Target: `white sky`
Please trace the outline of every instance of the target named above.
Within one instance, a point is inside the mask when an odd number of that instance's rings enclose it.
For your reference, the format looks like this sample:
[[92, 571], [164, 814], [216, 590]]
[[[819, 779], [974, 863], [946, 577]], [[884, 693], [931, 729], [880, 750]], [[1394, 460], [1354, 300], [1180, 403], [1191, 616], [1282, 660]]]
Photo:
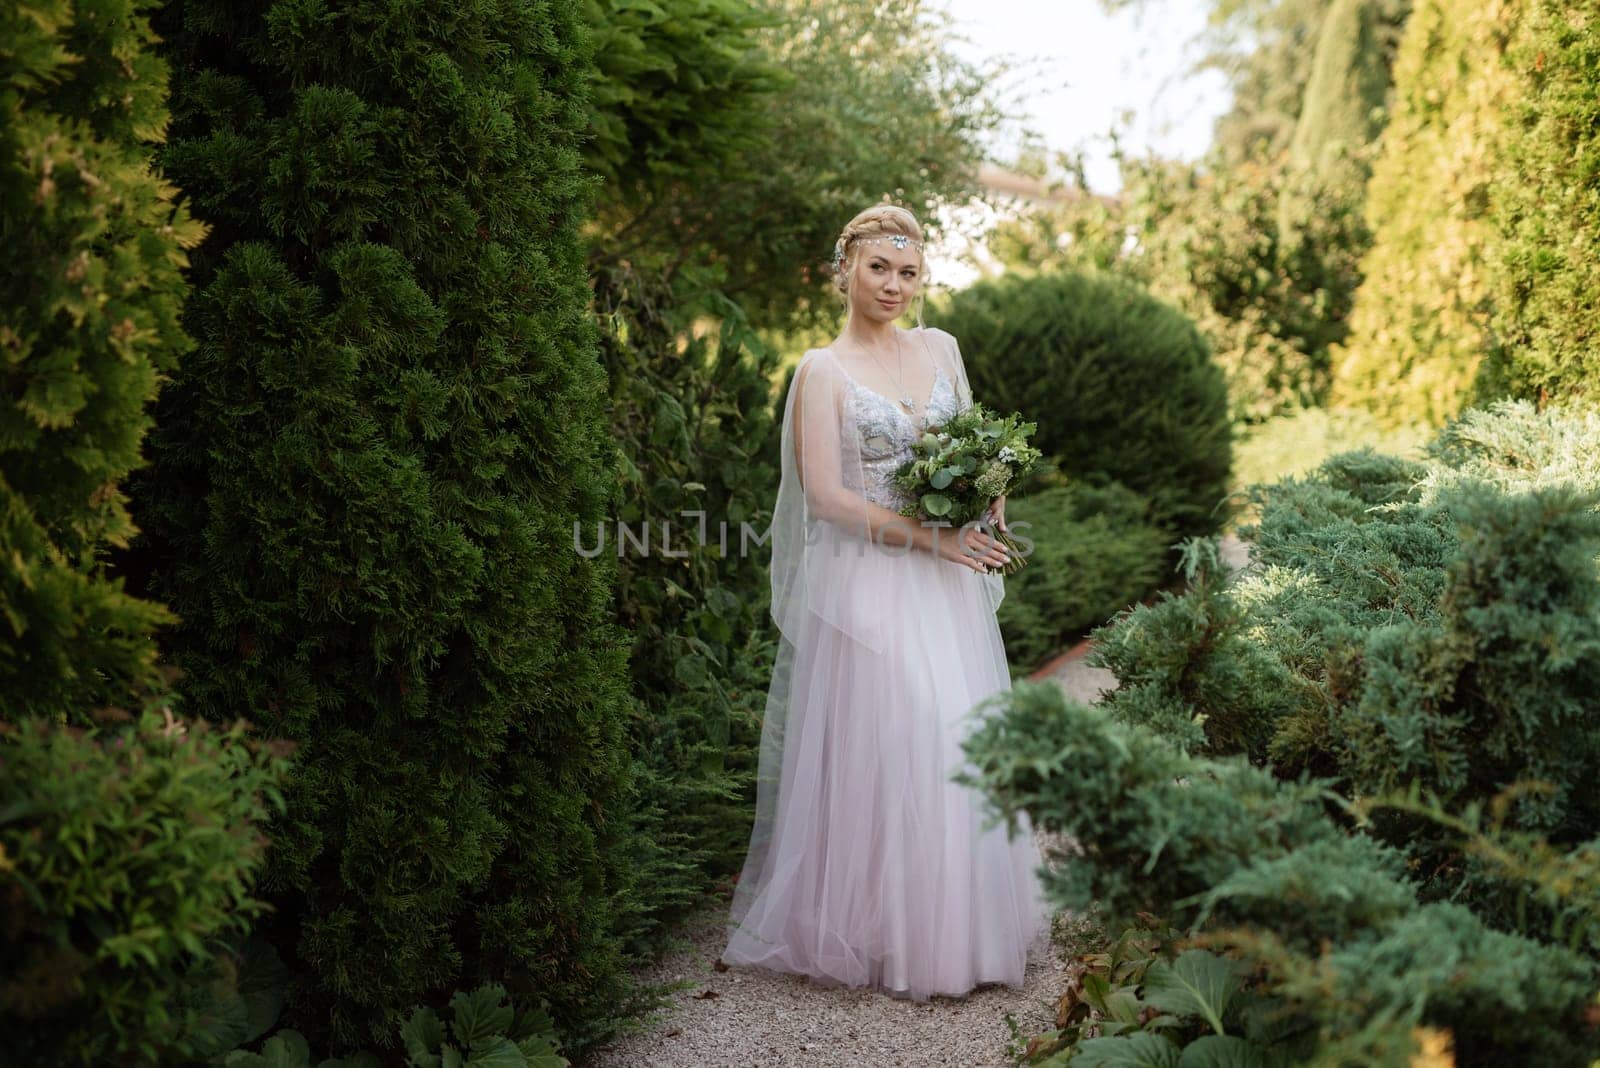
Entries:
[[[1191, 159], [1201, 155], [1210, 142], [1213, 121], [1227, 108], [1230, 96], [1220, 74], [1212, 70], [1199, 77], [1189, 74], [1200, 54], [1196, 38], [1203, 31], [1211, 0], [1146, 0], [1141, 12], [1106, 15], [1097, 0], [934, 0], [951, 13], [957, 32], [969, 40], [957, 46], [971, 57], [1009, 57], [1015, 61], [1005, 92], [1030, 114], [1026, 121], [1052, 152], [1081, 146], [1087, 150], [1086, 168], [1090, 188], [1099, 193], [1116, 193], [1120, 185], [1106, 132], [1121, 125], [1121, 112], [1132, 111], [1123, 141], [1135, 154], [1149, 148], [1164, 156]], [[994, 148], [999, 159], [1011, 154], [1003, 141]]]

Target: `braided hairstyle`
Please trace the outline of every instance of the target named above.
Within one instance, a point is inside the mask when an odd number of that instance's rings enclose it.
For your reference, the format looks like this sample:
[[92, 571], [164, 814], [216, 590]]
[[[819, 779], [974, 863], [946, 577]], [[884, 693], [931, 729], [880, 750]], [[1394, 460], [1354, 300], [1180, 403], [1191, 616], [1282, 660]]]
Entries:
[[[920, 243], [924, 240], [921, 227], [913, 213], [904, 207], [882, 202], [867, 208], [851, 219], [841, 231], [835, 246], [832, 273], [835, 291], [842, 297], [848, 309], [850, 286], [859, 258], [859, 239], [900, 234]], [[927, 265], [925, 253], [919, 248], [919, 266], [916, 293], [918, 327], [922, 326], [922, 302], [927, 282]]]

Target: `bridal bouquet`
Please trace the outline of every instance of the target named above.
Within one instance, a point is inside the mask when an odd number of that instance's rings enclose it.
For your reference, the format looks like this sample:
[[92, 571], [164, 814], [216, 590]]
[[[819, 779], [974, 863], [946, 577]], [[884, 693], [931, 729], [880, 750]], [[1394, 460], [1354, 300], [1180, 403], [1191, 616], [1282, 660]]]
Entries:
[[[931, 427], [912, 446], [913, 458], [901, 467], [895, 477], [896, 486], [915, 498], [900, 513], [913, 518], [945, 521], [958, 528], [982, 516], [995, 498], [1006, 494], [1037, 466], [1042, 452], [1026, 442], [1038, 425], [1023, 421], [1018, 413], [1002, 417], [976, 402], [941, 425]], [[1012, 554], [1001, 573], [1010, 575], [1027, 564], [1013, 538], [997, 529], [993, 534]]]

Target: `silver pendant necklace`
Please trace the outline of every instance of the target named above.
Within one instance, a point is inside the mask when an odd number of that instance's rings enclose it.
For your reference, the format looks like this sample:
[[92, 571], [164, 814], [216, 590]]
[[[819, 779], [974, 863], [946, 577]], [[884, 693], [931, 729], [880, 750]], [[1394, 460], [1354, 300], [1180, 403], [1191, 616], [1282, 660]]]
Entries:
[[[904, 386], [903, 377], [903, 352], [901, 346], [900, 332], [896, 328], [895, 335], [897, 358], [897, 368], [896, 383], [900, 391], [900, 403], [914, 414], [916, 410], [916, 403]], [[884, 370], [887, 378], [888, 374], [887, 369], [875, 352], [869, 349], [868, 352], [880, 368]]]

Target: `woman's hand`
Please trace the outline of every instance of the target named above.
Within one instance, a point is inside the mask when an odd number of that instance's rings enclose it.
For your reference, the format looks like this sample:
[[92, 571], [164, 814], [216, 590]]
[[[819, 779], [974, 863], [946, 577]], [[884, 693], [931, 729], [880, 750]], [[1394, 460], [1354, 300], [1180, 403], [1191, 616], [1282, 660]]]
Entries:
[[1002, 495], [993, 500], [989, 508], [987, 515], [989, 519], [1001, 532], [1009, 533], [1005, 521], [1004, 512], [1006, 497]]
[[941, 557], [966, 566], [980, 573], [987, 573], [990, 569], [1003, 567], [1009, 561], [1009, 554], [1004, 545], [976, 527], [959, 528], [934, 528], [936, 553]]

